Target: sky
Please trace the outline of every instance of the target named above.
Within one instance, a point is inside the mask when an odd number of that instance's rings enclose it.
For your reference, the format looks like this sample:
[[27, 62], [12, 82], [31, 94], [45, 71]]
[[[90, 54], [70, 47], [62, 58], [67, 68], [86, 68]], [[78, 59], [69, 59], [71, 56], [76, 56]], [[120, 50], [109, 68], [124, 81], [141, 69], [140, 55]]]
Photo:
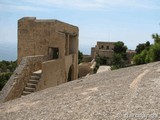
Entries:
[[90, 49], [95, 46], [97, 41], [111, 41], [109, 42], [123, 41], [128, 48], [129, 49], [135, 49], [139, 43], [143, 43], [147, 41], [153, 42], [151, 35], [155, 33], [160, 33], [160, 0], [0, 0], [0, 60], [17, 60], [17, 22], [20, 18], [25, 17], [37, 17], [37, 19], [57, 19], [64, 22], [75, 25], [79, 27], [79, 50], [86, 54], [90, 54]]

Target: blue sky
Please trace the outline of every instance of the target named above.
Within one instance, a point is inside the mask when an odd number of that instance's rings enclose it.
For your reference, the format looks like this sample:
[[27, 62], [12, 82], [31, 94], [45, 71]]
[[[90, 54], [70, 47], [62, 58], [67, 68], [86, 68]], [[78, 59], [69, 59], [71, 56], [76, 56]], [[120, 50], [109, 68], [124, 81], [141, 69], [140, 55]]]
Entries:
[[0, 60], [15, 60], [17, 57], [17, 20], [23, 17], [27, 16], [36, 17], [39, 19], [56, 19], [78, 26], [80, 31], [79, 42], [79, 48], [82, 52], [86, 54], [90, 54], [90, 48], [95, 45], [97, 41], [123, 41], [127, 45], [129, 49], [135, 49], [136, 45], [144, 42], [149, 41], [153, 43], [151, 36], [154, 33], [160, 33], [160, 0], [0, 0]]

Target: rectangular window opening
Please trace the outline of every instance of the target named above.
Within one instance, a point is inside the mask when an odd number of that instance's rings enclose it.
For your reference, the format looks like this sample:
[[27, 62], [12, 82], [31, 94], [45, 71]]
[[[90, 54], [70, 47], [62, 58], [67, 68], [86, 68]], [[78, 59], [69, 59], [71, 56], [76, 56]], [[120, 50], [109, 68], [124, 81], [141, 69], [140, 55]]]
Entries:
[[49, 55], [50, 59], [58, 59], [59, 57], [59, 48], [49, 47]]

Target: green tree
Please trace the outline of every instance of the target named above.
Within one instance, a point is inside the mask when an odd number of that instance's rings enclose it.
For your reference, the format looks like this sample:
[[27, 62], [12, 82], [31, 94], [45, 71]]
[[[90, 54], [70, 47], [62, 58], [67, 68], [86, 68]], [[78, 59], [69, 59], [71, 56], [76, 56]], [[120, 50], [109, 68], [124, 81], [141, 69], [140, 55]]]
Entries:
[[149, 55], [148, 55], [150, 59], [149, 58], [149, 62], [160, 61], [160, 43], [156, 43], [152, 46], [151, 47], [149, 53]]
[[7, 67], [5, 63], [1, 62], [0, 66], [1, 70], [1, 72], [6, 72], [7, 71]]
[[155, 44], [151, 45], [150, 44], [147, 40], [146, 44], [141, 45], [139, 44], [136, 49], [138, 51], [136, 55], [135, 55], [133, 59], [135, 64], [140, 65], [138, 64], [143, 64], [156, 61], [160, 61], [160, 36], [157, 34], [153, 34], [152, 37], [154, 39], [154, 43]]
[[112, 69], [118, 69], [124, 67], [125, 63], [125, 61], [122, 56], [122, 54], [119, 54], [115, 53], [114, 52], [112, 61], [113, 67]]
[[156, 34], [152, 34], [152, 38], [153, 38], [155, 43], [160, 43], [160, 35]]
[[136, 54], [140, 54], [145, 48], [145, 44], [139, 44], [136, 48], [135, 52], [136, 50]]
[[145, 45], [146, 47], [150, 47], [150, 42], [148, 40]]
[[136, 54], [140, 54], [142, 51], [146, 49], [149, 50], [150, 46], [150, 42], [148, 40], [146, 43], [137, 45], [135, 52], [136, 50]]
[[11, 72], [7, 73], [8, 72], [4, 73], [1, 73], [0, 76], [0, 89], [1, 91], [3, 87], [9, 79], [12, 74]]
[[119, 41], [115, 43], [114, 46], [114, 50], [113, 48], [114, 52], [115, 53], [119, 54], [126, 53], [127, 48], [122, 41]]
[[15, 69], [16, 69], [17, 65], [17, 61], [6, 61], [2, 60], [4, 61], [0, 61], [0, 90], [1, 90], [8, 80], [12, 74]]
[[13, 72], [17, 66], [17, 61], [6, 61], [2, 60], [4, 61], [0, 61], [0, 66], [1, 72], [7, 72], [8, 69], [10, 71]]
[[121, 68], [125, 66], [125, 62], [127, 59], [127, 53], [126, 52], [127, 48], [122, 41], [119, 41], [115, 43], [114, 46], [114, 50], [113, 48], [114, 52], [112, 60], [113, 68], [111, 69], [116, 69]]
[[79, 65], [82, 61], [83, 57], [83, 53], [79, 51], [78, 52], [78, 63]]
[[149, 50], [148, 48], [149, 51], [147, 55], [146, 54], [145, 62], [147, 63], [156, 61], [160, 61], [160, 36], [157, 34], [153, 34], [152, 37], [154, 40], [154, 44], [149, 46]]
[[149, 50], [151, 45], [149, 41], [147, 41], [145, 45], [145, 48], [148, 52]]
[[146, 58], [148, 53], [148, 51], [147, 50], [143, 50], [140, 54], [136, 54], [133, 58], [134, 63], [138, 65], [143, 64], [145, 64], [147, 60]]

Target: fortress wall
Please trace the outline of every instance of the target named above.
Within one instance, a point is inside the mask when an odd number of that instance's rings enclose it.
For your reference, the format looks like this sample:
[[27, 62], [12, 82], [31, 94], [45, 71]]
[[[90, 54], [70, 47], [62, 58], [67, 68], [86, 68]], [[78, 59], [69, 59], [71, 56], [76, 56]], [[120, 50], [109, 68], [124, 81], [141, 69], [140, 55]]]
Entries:
[[36, 71], [42, 68], [42, 65], [41, 64], [45, 59], [43, 55], [40, 55], [36, 56], [32, 56], [24, 57], [19, 65], [16, 69], [13, 74], [10, 78], [6, 84], [3, 88], [0, 96], [0, 102], [6, 102], [6, 101], [14, 99], [20, 97], [23, 91], [23, 90], [27, 83], [29, 79], [31, 74], [32, 74], [32, 72]]

